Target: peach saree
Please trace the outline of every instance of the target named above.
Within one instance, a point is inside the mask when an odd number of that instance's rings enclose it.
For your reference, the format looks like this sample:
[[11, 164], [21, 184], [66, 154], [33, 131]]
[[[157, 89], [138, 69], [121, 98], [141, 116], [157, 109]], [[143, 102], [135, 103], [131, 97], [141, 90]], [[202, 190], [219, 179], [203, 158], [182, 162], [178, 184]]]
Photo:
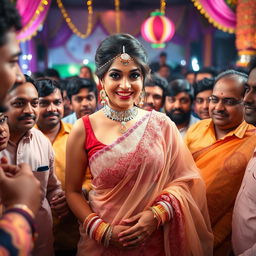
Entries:
[[175, 125], [162, 113], [152, 111], [141, 119], [122, 136], [117, 139], [114, 143], [105, 147], [93, 155], [89, 162], [91, 172], [93, 177], [92, 186], [89, 196], [89, 202], [92, 209], [105, 221], [115, 225], [128, 218], [152, 206], [157, 198], [163, 197], [171, 202], [174, 212], [172, 220], [159, 228], [143, 246], [130, 250], [121, 250], [113, 247], [105, 248], [89, 238], [80, 227], [81, 238], [78, 247], [78, 255], [133, 255], [167, 256], [176, 255], [212, 255], [213, 240], [207, 208], [204, 183], [199, 175], [198, 170], [190, 153], [184, 143]]

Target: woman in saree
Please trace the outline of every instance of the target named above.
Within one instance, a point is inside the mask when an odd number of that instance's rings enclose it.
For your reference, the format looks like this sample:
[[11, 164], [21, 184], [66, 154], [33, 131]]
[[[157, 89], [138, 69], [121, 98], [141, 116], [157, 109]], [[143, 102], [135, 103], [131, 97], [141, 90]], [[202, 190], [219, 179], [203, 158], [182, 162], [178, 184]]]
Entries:
[[[143, 83], [149, 72], [146, 53], [142, 45], [133, 37], [127, 34], [117, 34], [108, 37], [101, 43], [97, 50], [95, 60], [97, 69], [96, 73], [102, 85], [101, 98], [105, 104], [103, 108], [95, 113], [78, 120], [72, 130], [67, 143], [66, 176], [66, 195], [69, 206], [80, 222], [80, 233], [81, 237], [78, 246], [78, 255], [148, 255], [152, 256], [175, 255], [211, 255], [213, 242], [206, 202], [205, 187], [190, 153], [184, 144], [175, 125], [165, 114], [156, 111], [148, 112], [136, 106], [141, 100], [143, 92]], [[92, 175], [92, 188], [87, 202], [82, 195], [82, 185], [88, 164]]]

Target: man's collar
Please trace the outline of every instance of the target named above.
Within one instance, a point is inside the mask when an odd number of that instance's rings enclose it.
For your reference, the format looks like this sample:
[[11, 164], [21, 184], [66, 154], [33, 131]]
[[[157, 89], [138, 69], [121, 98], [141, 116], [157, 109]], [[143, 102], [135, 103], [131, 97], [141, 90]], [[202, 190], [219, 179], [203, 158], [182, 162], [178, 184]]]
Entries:
[[27, 140], [27, 142], [31, 140], [33, 135], [33, 132], [32, 134], [31, 129], [34, 129], [32, 128], [24, 134], [21, 138], [17, 144], [10, 140], [9, 141], [8, 143], [13, 146], [16, 146], [22, 141], [26, 142]]
[[[240, 124], [240, 125], [231, 131], [229, 132], [223, 137], [220, 139], [225, 139], [227, 137], [233, 136], [233, 135], [241, 139], [245, 136], [245, 134], [247, 131], [250, 125], [248, 124], [244, 121]], [[214, 125], [212, 119], [209, 125], [209, 129], [214, 129]]]

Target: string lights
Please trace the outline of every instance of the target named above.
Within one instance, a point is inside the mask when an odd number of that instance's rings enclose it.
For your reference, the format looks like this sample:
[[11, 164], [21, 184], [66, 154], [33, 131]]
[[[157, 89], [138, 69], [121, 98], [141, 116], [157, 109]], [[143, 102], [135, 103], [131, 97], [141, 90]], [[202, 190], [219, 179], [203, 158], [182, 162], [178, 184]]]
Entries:
[[27, 25], [25, 25], [19, 33], [23, 33], [24, 32], [32, 26], [30, 25], [33, 25], [35, 21], [38, 17], [40, 14], [41, 13], [45, 10], [45, 7], [50, 3], [46, 0], [41, 0], [41, 1], [38, 6], [33, 16]]
[[80, 32], [76, 26], [75, 26], [67, 12], [61, 0], [57, 0], [58, 7], [59, 7], [64, 18], [67, 23], [67, 24], [74, 34], [75, 34], [79, 37], [83, 38], [83, 39], [88, 37], [91, 34], [92, 30], [92, 25], [93, 9], [92, 5], [93, 1], [91, 0], [86, 1], [88, 12], [88, 21], [86, 33], [84, 33]]
[[[229, 26], [229, 27], [222, 23], [222, 24], [212, 17], [208, 12], [203, 4], [201, 2], [203, 1], [197, 0], [192, 0], [192, 1], [194, 5], [198, 10], [201, 14], [205, 16], [211, 24], [220, 30], [224, 31], [225, 32], [231, 33], [235, 33], [235, 28]], [[216, 2], [218, 2], [217, 0]], [[233, 2], [235, 2], [234, 0]]]

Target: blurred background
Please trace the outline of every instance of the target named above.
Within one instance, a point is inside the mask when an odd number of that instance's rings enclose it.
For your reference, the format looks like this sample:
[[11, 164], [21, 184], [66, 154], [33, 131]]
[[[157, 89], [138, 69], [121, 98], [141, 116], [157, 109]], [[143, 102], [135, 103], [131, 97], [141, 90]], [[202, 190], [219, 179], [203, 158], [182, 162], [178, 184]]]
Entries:
[[169, 0], [165, 1], [153, 0], [91, 0], [87, 1], [81, 0], [19, 0], [15, 3], [22, 17], [23, 27], [18, 36], [22, 48], [21, 65], [24, 73], [30, 75], [34, 72], [39, 72], [51, 67], [58, 70], [62, 78], [78, 75], [81, 65], [88, 65], [94, 70], [94, 60], [95, 52], [100, 42], [108, 35], [121, 32], [131, 34], [140, 40], [147, 50], [150, 63], [158, 62], [161, 54], [166, 54], [166, 63], [175, 71], [183, 73], [189, 70], [199, 71], [203, 67], [208, 67], [212, 66], [220, 70], [228, 67], [239, 66], [246, 66], [251, 57], [255, 55], [256, 43], [256, 0], [250, 0]]

